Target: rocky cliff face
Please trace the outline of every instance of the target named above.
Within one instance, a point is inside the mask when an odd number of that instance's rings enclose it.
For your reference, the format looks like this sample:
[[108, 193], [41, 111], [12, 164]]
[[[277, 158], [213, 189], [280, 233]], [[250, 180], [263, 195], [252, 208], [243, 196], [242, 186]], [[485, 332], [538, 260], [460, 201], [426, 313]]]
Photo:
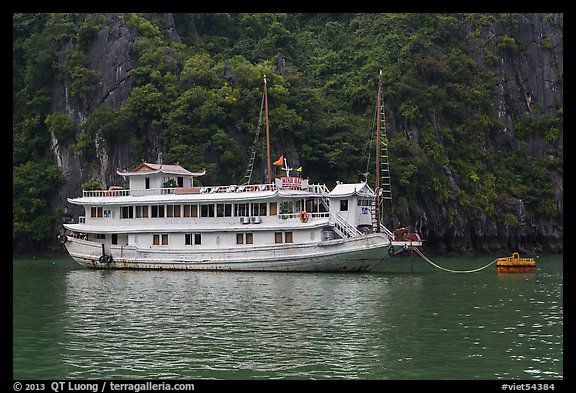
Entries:
[[[513, 30], [503, 22], [490, 22], [480, 27], [468, 26], [469, 30], [479, 29], [477, 40], [470, 43], [469, 52], [477, 54], [475, 60], [480, 67], [488, 68], [484, 63], [487, 59], [481, 53], [492, 52], [499, 64], [497, 77], [499, 93], [497, 99], [498, 115], [505, 125], [497, 137], [504, 151], [514, 148], [516, 143], [514, 121], [518, 116], [535, 111], [552, 114], [562, 105], [563, 99], [563, 14], [526, 14], [523, 21]], [[513, 213], [521, 225], [510, 228], [479, 210], [474, 218], [468, 219], [459, 206], [452, 206], [458, 213], [450, 226], [445, 225], [449, 217], [448, 207], [438, 205], [424, 195], [398, 218], [420, 232], [430, 248], [437, 252], [467, 251], [484, 252], [507, 250], [546, 252], [561, 252], [563, 248], [563, 178], [557, 175], [553, 179], [559, 217], [553, 218], [527, 213], [522, 199], [509, 198], [506, 202], [508, 211]], [[138, 59], [132, 54], [132, 47], [139, 38], [134, 30], [127, 27], [121, 14], [107, 14], [101, 29], [87, 51], [88, 67], [100, 74], [100, 82], [88, 99], [83, 102], [71, 99], [68, 93], [69, 80], [58, 81], [54, 87], [52, 111], [67, 113], [73, 120], [77, 132], [83, 132], [82, 127], [91, 111], [103, 102], [117, 110], [126, 103], [133, 86], [131, 71]], [[76, 217], [80, 212], [66, 202], [66, 198], [81, 194], [81, 184], [91, 178], [97, 178], [107, 186], [118, 182], [115, 168], [128, 166], [140, 157], [132, 157], [128, 147], [118, 144], [111, 150], [106, 147], [101, 136], [96, 134], [96, 158], [88, 161], [79, 153], [52, 137], [52, 148], [58, 164], [67, 177], [67, 182], [53, 202], [54, 206], [63, 209], [65, 221]], [[549, 146], [538, 134], [529, 140], [531, 152], [537, 156], [547, 155]], [[175, 41], [179, 41], [178, 29], [171, 14], [165, 14], [166, 35]], [[509, 37], [511, 44], [503, 46], [501, 37]], [[417, 135], [413, 137], [418, 141], [418, 130], [406, 130]], [[561, 147], [563, 143], [561, 134], [556, 143]], [[72, 48], [66, 48], [62, 60]]]
[[[83, 132], [82, 128], [92, 110], [102, 103], [106, 103], [113, 109], [118, 109], [125, 104], [132, 89], [131, 71], [135, 61], [131, 54], [131, 48], [136, 39], [132, 31], [128, 29], [120, 14], [106, 14], [103, 29], [99, 31], [94, 41], [88, 49], [88, 67], [101, 76], [100, 82], [88, 99], [82, 102], [70, 97], [68, 90], [70, 80], [66, 78], [54, 86], [52, 111], [66, 113], [73, 121], [77, 132]], [[108, 185], [113, 183], [117, 176], [115, 172], [118, 167], [126, 166], [130, 158], [127, 149], [116, 145], [113, 151], [109, 151], [103, 142], [102, 136], [97, 133], [95, 137], [96, 160], [86, 160], [81, 153], [58, 141], [52, 135], [52, 147], [58, 164], [67, 178], [66, 183], [59, 192], [56, 204], [63, 209], [65, 221], [73, 219], [75, 215], [82, 213], [77, 206], [72, 206], [66, 202], [66, 198], [81, 195], [81, 183], [93, 178], [98, 179], [104, 184]], [[69, 44], [60, 60], [63, 62], [72, 49]]]
[[[517, 147], [514, 120], [526, 114], [547, 115], [553, 116], [563, 104], [563, 14], [526, 14], [516, 30], [500, 22], [493, 22], [482, 27], [476, 41], [472, 42], [470, 51], [477, 54], [475, 60], [480, 66], [484, 65], [485, 57], [481, 55], [487, 51], [497, 55], [498, 69], [498, 93], [497, 100], [498, 116], [505, 126], [500, 130], [498, 143], [503, 154]], [[500, 250], [516, 250], [522, 252], [563, 252], [563, 177], [552, 175], [556, 205], [558, 216], [554, 218], [535, 214], [527, 214], [523, 200], [519, 198], [509, 198], [504, 202], [506, 206], [496, 206], [501, 211], [510, 212], [516, 216], [519, 226], [508, 226], [498, 222], [494, 217], [489, 217], [479, 208], [474, 218], [466, 220], [462, 207], [452, 206], [459, 212], [452, 226], [443, 225], [448, 221], [448, 209], [444, 206], [438, 206], [425, 196], [421, 196], [419, 205], [408, 212], [405, 217], [422, 234], [430, 248], [439, 253], [454, 252], [492, 252]], [[533, 135], [529, 140], [529, 150], [533, 157], [551, 155], [550, 146], [541, 135]], [[561, 129], [556, 145], [563, 146], [563, 133]], [[502, 37], [507, 37], [511, 40], [508, 46], [502, 45]]]

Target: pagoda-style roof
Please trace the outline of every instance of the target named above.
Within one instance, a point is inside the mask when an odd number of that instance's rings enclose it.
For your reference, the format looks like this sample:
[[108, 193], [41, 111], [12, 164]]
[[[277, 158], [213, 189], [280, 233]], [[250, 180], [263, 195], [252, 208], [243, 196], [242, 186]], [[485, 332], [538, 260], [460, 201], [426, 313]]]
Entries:
[[196, 177], [204, 175], [206, 172], [205, 168], [199, 172], [191, 172], [179, 165], [179, 163], [173, 164], [163, 164], [149, 163], [144, 161], [130, 171], [118, 169], [117, 174], [124, 176], [144, 175], [148, 175], [160, 173], [165, 174], [181, 176], [192, 176]]
[[346, 184], [340, 183], [336, 185], [334, 189], [329, 193], [330, 197], [334, 197], [338, 198], [345, 197], [349, 197], [354, 195], [371, 196], [373, 193], [372, 189], [364, 182], [358, 183]]

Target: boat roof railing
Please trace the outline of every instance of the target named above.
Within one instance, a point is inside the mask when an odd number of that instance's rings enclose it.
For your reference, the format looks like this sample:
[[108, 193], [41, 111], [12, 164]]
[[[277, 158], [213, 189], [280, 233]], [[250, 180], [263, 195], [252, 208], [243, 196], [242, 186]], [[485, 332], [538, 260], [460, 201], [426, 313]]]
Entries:
[[286, 190], [292, 190], [305, 191], [317, 194], [328, 194], [330, 190], [323, 184], [313, 184], [305, 186], [278, 187], [275, 183], [268, 184], [233, 185], [225, 186], [182, 187], [157, 188], [145, 189], [118, 189], [114, 186], [107, 190], [83, 190], [82, 197], [112, 197], [135, 196], [165, 195], [174, 194], [196, 194], [219, 193], [231, 193], [254, 192]]

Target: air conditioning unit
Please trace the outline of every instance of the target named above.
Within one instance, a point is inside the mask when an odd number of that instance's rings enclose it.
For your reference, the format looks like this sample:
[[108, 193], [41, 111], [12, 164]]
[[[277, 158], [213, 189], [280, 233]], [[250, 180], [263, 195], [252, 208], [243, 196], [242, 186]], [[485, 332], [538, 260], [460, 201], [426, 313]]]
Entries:
[[250, 222], [250, 217], [240, 217], [240, 222], [243, 224], [249, 224]]
[[261, 222], [261, 217], [257, 216], [254, 216], [250, 217], [250, 219], [251, 223], [256, 224], [262, 223]]

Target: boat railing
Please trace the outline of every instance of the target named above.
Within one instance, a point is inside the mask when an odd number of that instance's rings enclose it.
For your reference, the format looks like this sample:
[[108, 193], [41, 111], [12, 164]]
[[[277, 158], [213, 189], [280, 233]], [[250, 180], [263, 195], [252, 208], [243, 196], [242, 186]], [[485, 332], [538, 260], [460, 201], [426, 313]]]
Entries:
[[325, 184], [312, 184], [307, 187], [308, 189], [308, 191], [319, 194], [329, 194], [330, 190], [327, 188]]
[[347, 238], [360, 236], [363, 234], [352, 225], [343, 217], [337, 212], [333, 211], [331, 215], [334, 222], [332, 223], [334, 228], [339, 235], [343, 237], [347, 237]]
[[381, 232], [386, 233], [389, 237], [393, 238], [394, 236], [392, 232], [386, 227], [381, 223], [380, 224], [380, 228]]
[[[225, 186], [207, 186], [186, 188], [182, 187], [155, 188], [145, 189], [118, 189], [96, 190], [83, 190], [82, 197], [114, 197], [133, 196], [137, 197], [141, 196], [158, 195], [181, 194], [202, 193], [200, 194], [211, 193], [237, 193], [250, 192], [273, 191], [278, 190], [278, 186], [273, 183], [268, 184], [233, 185]], [[289, 189], [306, 191], [318, 194], [328, 194], [330, 190], [323, 184], [314, 184], [301, 187], [292, 187]]]
[[200, 188], [200, 193], [220, 193], [243, 192], [250, 192], [269, 191], [273, 191], [277, 190], [276, 184], [251, 184], [249, 185], [240, 185], [218, 186], [206, 186]]
[[113, 190], [83, 190], [83, 197], [110, 197], [129, 196], [130, 194], [130, 190], [126, 189], [117, 190], [115, 189]]

